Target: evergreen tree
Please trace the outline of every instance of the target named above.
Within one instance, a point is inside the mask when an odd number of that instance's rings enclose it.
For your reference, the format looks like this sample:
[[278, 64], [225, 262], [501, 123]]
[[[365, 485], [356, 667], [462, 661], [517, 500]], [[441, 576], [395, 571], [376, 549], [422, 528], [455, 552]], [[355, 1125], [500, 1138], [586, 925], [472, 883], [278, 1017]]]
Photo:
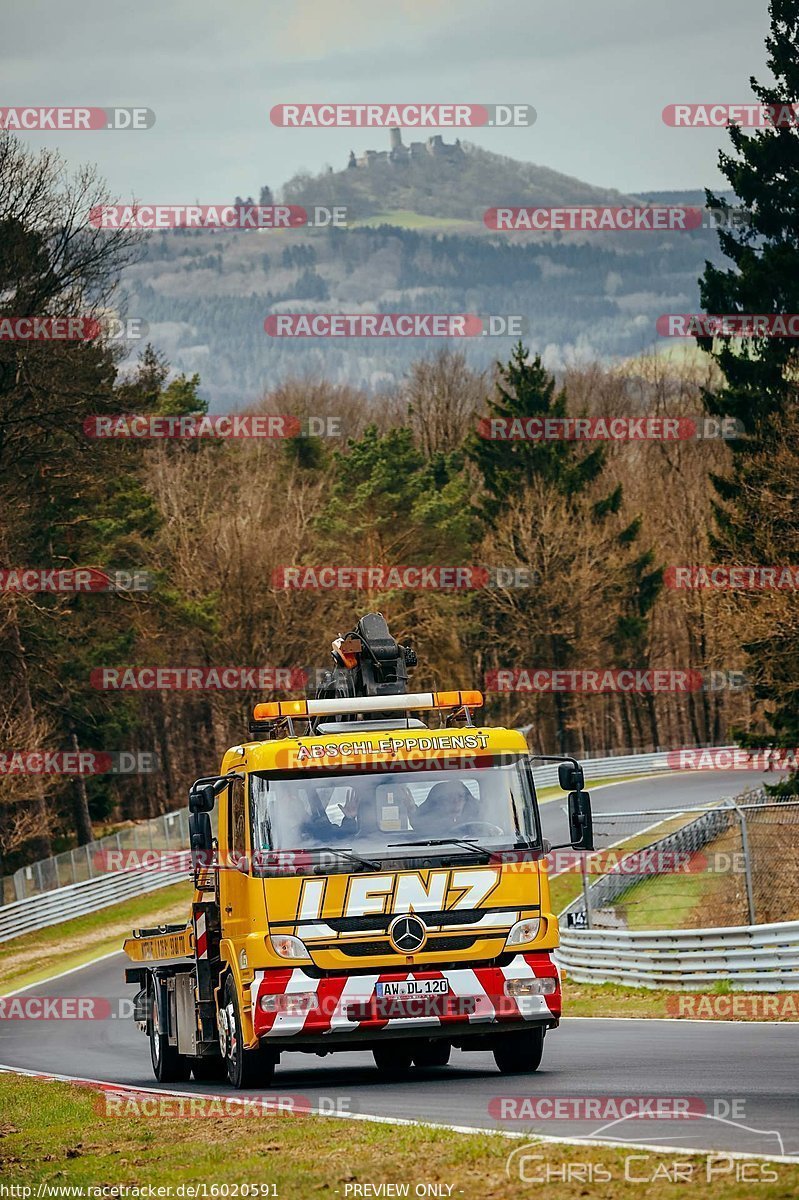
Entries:
[[[626, 667], [646, 666], [650, 612], [662, 585], [662, 569], [655, 566], [651, 552], [634, 553], [641, 526], [639, 518], [625, 524], [621, 516], [622, 489], [620, 484], [603, 493], [601, 485], [606, 456], [601, 443], [586, 451], [580, 443], [555, 438], [530, 440], [523, 435], [526, 418], [557, 419], [569, 416], [566, 394], [544, 368], [539, 355], [530, 360], [526, 348], [519, 341], [508, 364], [498, 364], [499, 380], [481, 431], [490, 435], [492, 421], [520, 422], [520, 437], [508, 439], [474, 436], [467, 442], [467, 454], [479, 473], [481, 492], [475, 503], [491, 544], [496, 544], [491, 531], [511, 512], [506, 542], [518, 563], [541, 569], [528, 559], [534, 543], [528, 522], [519, 520], [518, 504], [537, 504], [547, 492], [564, 500], [573, 521], [620, 566], [596, 582], [595, 602], [604, 614], [613, 613], [612, 636], [590, 638], [594, 662], [576, 662], [578, 652], [585, 654], [585, 626], [590, 622], [590, 614], [570, 625], [557, 619], [559, 604], [558, 561], [566, 572], [575, 568], [567, 553], [561, 560], [555, 547], [550, 557], [549, 576], [541, 585], [520, 593], [510, 607], [498, 604], [490, 593], [480, 597], [481, 627], [488, 665], [500, 666], [510, 647], [517, 646], [526, 664], [559, 669], [609, 665], [610, 661]], [[572, 704], [568, 695], [556, 691], [553, 696], [559, 750], [565, 754], [572, 741]], [[541, 623], [541, 612], [551, 604], [550, 620]], [[656, 740], [654, 711], [649, 715]], [[523, 632], [538, 628], [538, 636]], [[515, 426], [503, 425], [512, 434]]]
[[[575, 443], [562, 440], [525, 440], [523, 433], [520, 438], [507, 440], [474, 435], [468, 442], [467, 453], [479, 472], [485, 495], [478, 500], [478, 510], [487, 521], [494, 517], [509, 498], [538, 477], [567, 495], [581, 493], [598, 477], [604, 465], [604, 448], [599, 444], [586, 454], [575, 450]], [[490, 433], [492, 421], [523, 422], [527, 418], [562, 418], [567, 415], [566, 398], [564, 391], [555, 392], [555, 379], [545, 371], [539, 355], [530, 360], [521, 341], [515, 346], [508, 364], [498, 364], [499, 376], [495, 397], [490, 400], [483, 427]], [[611, 506], [617, 502], [609, 498], [608, 502]]]
[[[698, 343], [713, 356], [723, 375], [723, 386], [705, 399], [711, 413], [731, 415], [741, 422], [747, 435], [732, 443], [733, 459], [729, 474], [713, 477], [717, 494], [714, 550], [723, 559], [745, 565], [791, 563], [796, 558], [797, 524], [794, 488], [799, 458], [788, 446], [791, 462], [786, 462], [785, 433], [795, 428], [799, 356], [794, 338], [704, 339]], [[700, 286], [703, 307], [710, 313], [778, 314], [799, 312], [799, 134], [795, 123], [777, 117], [775, 127], [746, 131], [731, 125], [729, 133], [733, 154], [720, 153], [719, 166], [749, 215], [747, 225], [720, 227], [720, 246], [733, 265], [725, 270], [707, 264]], [[764, 702], [778, 745], [793, 747], [799, 742], [799, 704], [795, 683], [799, 670], [799, 631], [785, 604], [766, 603], [754, 595], [737, 597], [747, 632], [759, 631], [744, 647], [751, 653], [755, 695]], [[766, 43], [773, 84], [750, 83], [759, 101], [777, 111], [799, 100], [799, 0], [772, 0], [770, 30]], [[732, 208], [708, 191], [708, 203], [729, 216]], [[744, 741], [762, 745], [763, 735], [753, 735]], [[788, 495], [787, 508], [777, 500]]]

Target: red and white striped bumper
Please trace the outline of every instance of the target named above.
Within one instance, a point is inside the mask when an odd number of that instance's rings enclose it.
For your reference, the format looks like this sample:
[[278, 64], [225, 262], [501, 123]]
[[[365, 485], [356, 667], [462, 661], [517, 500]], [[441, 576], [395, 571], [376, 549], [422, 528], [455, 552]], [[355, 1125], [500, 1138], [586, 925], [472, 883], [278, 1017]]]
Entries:
[[[321, 979], [312, 977], [299, 967], [257, 971], [251, 987], [252, 1015], [255, 1034], [260, 1037], [319, 1036], [365, 1034], [394, 1029], [453, 1027], [453, 1035], [461, 1036], [471, 1026], [483, 1027], [527, 1022], [556, 1022], [561, 1012], [560, 972], [548, 953], [519, 954], [505, 967], [454, 968], [442, 970], [387, 971], [371, 974], [325, 976]], [[408, 980], [421, 981], [446, 978], [450, 990], [444, 995], [380, 998], [376, 994], [376, 984]], [[555, 990], [548, 994], [508, 995], [508, 981], [537, 979], [555, 980]]]

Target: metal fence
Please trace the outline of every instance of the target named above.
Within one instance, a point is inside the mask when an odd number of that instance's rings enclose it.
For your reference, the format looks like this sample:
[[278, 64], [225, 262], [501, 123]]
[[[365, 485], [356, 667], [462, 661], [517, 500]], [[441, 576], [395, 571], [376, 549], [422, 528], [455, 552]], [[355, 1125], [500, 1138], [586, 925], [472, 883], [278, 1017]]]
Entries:
[[185, 808], [124, 827], [116, 833], [85, 845], [19, 869], [14, 875], [4, 878], [2, 901], [4, 905], [123, 871], [133, 851], [138, 856], [147, 851], [179, 851], [188, 847], [188, 809]]
[[733, 990], [760, 992], [799, 991], [799, 920], [755, 926], [639, 932], [624, 930], [575, 931], [564, 929], [557, 958], [567, 977], [577, 982], [591, 983], [614, 982], [629, 986], [701, 991], [727, 985]]
[[601, 849], [554, 873], [551, 884], [554, 898], [569, 899], [561, 913], [561, 942], [557, 960], [571, 980], [586, 983], [616, 982], [629, 986], [691, 990], [727, 986], [734, 990], [773, 992], [799, 989], [799, 893], [796, 886], [799, 863], [799, 801], [772, 801], [762, 791], [702, 809], [600, 814], [595, 819], [595, 844]]
[[660, 810], [656, 812], [600, 814], [595, 819], [595, 841], [599, 853], [579, 856], [579, 862], [556, 874], [555, 896], [569, 900], [561, 916], [566, 928], [644, 930], [752, 925], [799, 919], [799, 895], [796, 885], [799, 862], [799, 801], [771, 801], [764, 793], [749, 793], [746, 797], [698, 810]]
[[182, 880], [189, 882], [189, 870], [169, 865], [164, 868], [133, 868], [104, 875], [0, 907], [0, 943], [30, 932], [93, 912], [128, 899]]

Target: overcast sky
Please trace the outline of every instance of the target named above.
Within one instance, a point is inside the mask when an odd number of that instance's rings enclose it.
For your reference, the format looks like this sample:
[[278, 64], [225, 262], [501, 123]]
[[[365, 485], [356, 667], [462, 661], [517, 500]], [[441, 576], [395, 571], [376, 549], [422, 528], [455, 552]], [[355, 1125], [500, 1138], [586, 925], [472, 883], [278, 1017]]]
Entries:
[[766, 0], [669, 0], [482, 0], [287, 0], [150, 0], [75, 8], [59, 0], [1, 0], [0, 105], [141, 105], [156, 111], [156, 127], [145, 131], [23, 135], [32, 146], [55, 146], [73, 163], [96, 161], [115, 195], [163, 203], [216, 203], [284, 183], [295, 171], [344, 166], [350, 149], [387, 148], [388, 132], [374, 129], [294, 130], [271, 127], [268, 114], [274, 103], [328, 101], [530, 103], [539, 120], [530, 129], [474, 129], [464, 136], [485, 148], [627, 192], [721, 185], [716, 163], [718, 149], [727, 144], [724, 131], [668, 128], [661, 121], [662, 106], [674, 102], [745, 102], [751, 99], [749, 75], [765, 77]]

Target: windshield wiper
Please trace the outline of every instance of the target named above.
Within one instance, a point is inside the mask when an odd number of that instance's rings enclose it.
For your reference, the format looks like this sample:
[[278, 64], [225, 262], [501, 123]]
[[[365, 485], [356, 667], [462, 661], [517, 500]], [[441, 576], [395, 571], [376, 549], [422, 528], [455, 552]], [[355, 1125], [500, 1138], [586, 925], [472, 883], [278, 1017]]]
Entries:
[[415, 847], [448, 845], [454, 845], [461, 846], [468, 850], [474, 854], [485, 854], [489, 856], [494, 852], [489, 849], [483, 848], [475, 844], [476, 839], [468, 840], [450, 837], [388, 844], [386, 848], [391, 848], [409, 846]]
[[365, 866], [377, 871], [381, 869], [381, 864], [375, 862], [369, 859], [361, 857], [354, 853], [348, 848], [325, 846], [313, 846], [308, 848], [311, 851], [329, 852], [338, 855], [362, 866]]

